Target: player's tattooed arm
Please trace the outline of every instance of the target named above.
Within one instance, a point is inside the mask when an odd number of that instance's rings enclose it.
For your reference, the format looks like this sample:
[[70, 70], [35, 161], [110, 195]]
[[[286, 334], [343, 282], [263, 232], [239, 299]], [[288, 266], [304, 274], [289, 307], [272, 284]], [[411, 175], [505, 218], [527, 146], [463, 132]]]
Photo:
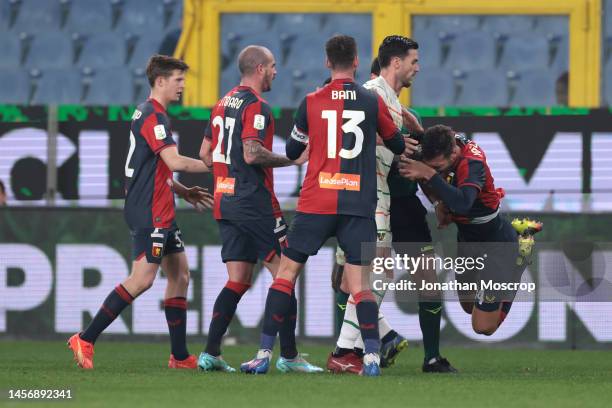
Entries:
[[297, 162], [300, 159], [294, 161], [284, 156], [276, 154], [267, 149], [257, 140], [244, 140], [244, 159], [247, 164], [256, 164], [265, 167], [284, 167], [295, 164], [302, 164]]

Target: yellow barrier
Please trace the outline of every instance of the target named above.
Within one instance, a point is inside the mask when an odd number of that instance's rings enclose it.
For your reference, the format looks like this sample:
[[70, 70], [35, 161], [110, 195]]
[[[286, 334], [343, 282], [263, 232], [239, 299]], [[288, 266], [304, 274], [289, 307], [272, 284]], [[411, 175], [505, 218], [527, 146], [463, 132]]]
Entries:
[[[348, 0], [309, 0], [298, 2], [283, 0], [184, 0], [184, 29], [175, 55], [184, 59], [192, 68], [187, 78], [189, 82], [184, 97], [184, 104], [192, 106], [212, 106], [219, 97], [220, 57], [220, 14], [225, 13], [367, 13], [372, 15], [372, 49], [374, 53], [384, 37], [391, 34], [402, 34], [410, 36], [412, 17], [422, 15], [490, 15], [494, 14], [509, 15], [523, 14], [530, 15], [567, 15], [569, 19], [569, 70], [570, 74], [569, 95], [569, 105], [576, 107], [598, 107], [600, 102], [601, 42], [601, 0], [388, 0], [370, 1]], [[409, 104], [409, 92], [404, 92], [401, 98], [403, 103]]]

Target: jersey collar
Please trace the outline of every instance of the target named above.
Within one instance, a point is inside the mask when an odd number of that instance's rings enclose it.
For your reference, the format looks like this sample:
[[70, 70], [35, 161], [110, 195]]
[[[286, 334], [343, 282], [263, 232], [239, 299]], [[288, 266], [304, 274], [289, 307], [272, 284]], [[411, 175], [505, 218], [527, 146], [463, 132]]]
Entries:
[[152, 104], [159, 109], [164, 113], [166, 113], [166, 110], [162, 104], [155, 99], [153, 98], [149, 98], [149, 102], [150, 100]]

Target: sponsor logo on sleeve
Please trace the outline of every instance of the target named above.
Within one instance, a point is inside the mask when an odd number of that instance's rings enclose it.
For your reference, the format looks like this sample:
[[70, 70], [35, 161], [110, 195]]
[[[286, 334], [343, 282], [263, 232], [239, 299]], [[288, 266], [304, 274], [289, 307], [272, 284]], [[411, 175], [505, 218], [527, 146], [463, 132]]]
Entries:
[[253, 127], [258, 130], [263, 130], [265, 127], [265, 118], [264, 116], [260, 114], [256, 114], [255, 116], [254, 114], [254, 122]]
[[157, 140], [162, 140], [166, 138], [167, 136], [164, 126], [165, 125], [159, 124], [154, 127], [154, 131], [155, 137]]
[[309, 139], [308, 135], [305, 133], [301, 131], [295, 126], [294, 126], [292, 131], [291, 133], [291, 137], [295, 140], [302, 143], [308, 143]]

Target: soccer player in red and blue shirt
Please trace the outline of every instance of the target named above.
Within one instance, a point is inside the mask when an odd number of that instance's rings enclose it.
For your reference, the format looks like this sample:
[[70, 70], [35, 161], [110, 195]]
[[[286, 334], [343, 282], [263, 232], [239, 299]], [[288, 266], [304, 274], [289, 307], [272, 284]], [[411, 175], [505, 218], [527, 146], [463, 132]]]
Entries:
[[[274, 55], [265, 47], [252, 45], [242, 50], [238, 57], [238, 66], [241, 73], [241, 82], [216, 103], [212, 111], [200, 153], [202, 160], [213, 166], [215, 191], [214, 196], [214, 216], [218, 223], [222, 244], [221, 257], [227, 268], [229, 279], [215, 301], [205, 351], [199, 355], [198, 366], [205, 371], [236, 371], [221, 358], [221, 340], [235, 313], [238, 303], [251, 284], [254, 266], [259, 258], [275, 277], [280, 261], [281, 245], [284, 245], [287, 229], [274, 191], [273, 178], [273, 168], [305, 163], [308, 154], [303, 154], [294, 161], [282, 155], [272, 153], [274, 130], [274, 119], [271, 109], [261, 94], [270, 90], [276, 71]], [[295, 331], [297, 315], [297, 300], [292, 290], [289, 316], [282, 324], [280, 337], [281, 355], [276, 365], [280, 371], [318, 372], [323, 370], [312, 365], [298, 355], [295, 339]]]
[[[453, 221], [458, 228], [459, 256], [484, 259], [482, 270], [467, 271], [462, 274], [456, 273], [456, 281], [464, 283], [487, 281], [506, 284], [520, 282], [522, 274], [528, 262], [529, 255], [519, 251], [518, 235], [513, 226], [500, 212], [500, 203], [504, 193], [502, 189], [497, 189], [483, 150], [475, 143], [446, 126], [437, 125], [427, 129], [422, 141], [422, 163], [403, 157], [400, 166], [400, 175], [423, 182], [440, 200], [434, 204], [440, 226], [445, 226]], [[517, 290], [494, 290], [482, 287], [477, 291], [459, 291], [461, 305], [466, 313], [472, 314], [472, 327], [477, 334], [492, 335], [502, 323], [509, 312]], [[541, 223], [533, 222], [536, 233], [541, 229]]]
[[124, 215], [133, 239], [133, 258], [131, 275], [108, 295], [95, 317], [85, 330], [72, 336], [68, 342], [78, 366], [85, 369], [93, 369], [94, 343], [98, 337], [136, 297], [152, 286], [160, 264], [168, 278], [164, 304], [171, 342], [171, 354], [168, 368], [197, 368], [197, 359], [188, 353], [186, 345], [186, 297], [189, 280], [189, 270], [180, 231], [175, 221], [174, 192], [195, 206], [210, 207], [212, 197], [199, 187], [187, 188], [173, 179], [173, 171], [207, 172], [210, 168], [200, 161], [179, 155], [174, 141], [166, 108], [170, 103], [179, 99], [184, 89], [185, 72], [189, 68], [183, 61], [167, 56], [155, 55], [150, 58], [146, 71], [151, 88], [151, 97], [137, 107], [132, 118], [129, 149], [125, 165], [126, 185], [126, 195]]
[[379, 354], [380, 343], [377, 324], [378, 307], [371, 292], [361, 281], [362, 266], [371, 264], [371, 257], [360, 250], [362, 243], [376, 243], [376, 229], [374, 218], [376, 203], [376, 133], [381, 136], [387, 146], [396, 154], [404, 152], [405, 143], [382, 99], [354, 82], [354, 75], [358, 62], [355, 39], [341, 35], [330, 38], [326, 44], [327, 67], [331, 69], [332, 82], [305, 97], [296, 114], [295, 125], [286, 145], [287, 157], [296, 159], [309, 147], [309, 163], [297, 207], [297, 212], [287, 239], [288, 245], [284, 248], [278, 273], [268, 292], [260, 348], [256, 358], [241, 365], [241, 371], [249, 373], [264, 373], [268, 370], [272, 347], [281, 324], [288, 314], [291, 296], [299, 272], [309, 255], [315, 255], [329, 237], [336, 236], [340, 246], [345, 252], [347, 260], [345, 268], [349, 284], [349, 289], [357, 304], [357, 314], [365, 346], [364, 375], [379, 375]]

